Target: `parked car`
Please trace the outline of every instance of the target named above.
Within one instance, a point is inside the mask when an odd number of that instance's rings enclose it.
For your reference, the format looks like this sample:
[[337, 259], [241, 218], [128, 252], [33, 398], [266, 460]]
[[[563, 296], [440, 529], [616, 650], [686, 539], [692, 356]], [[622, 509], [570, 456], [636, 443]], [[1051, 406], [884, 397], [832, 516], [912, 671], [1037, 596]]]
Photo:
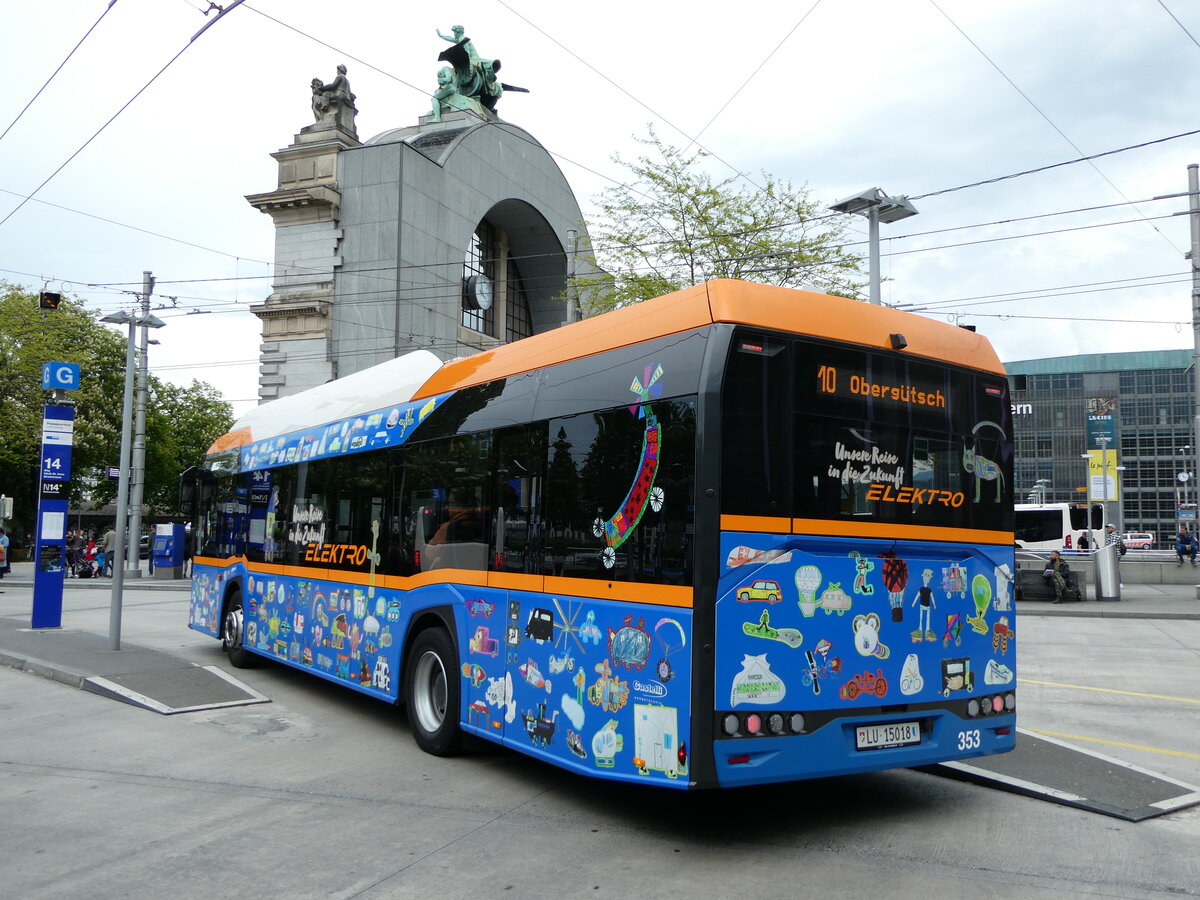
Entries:
[[1122, 539], [1128, 549], [1153, 549], [1155, 541], [1153, 534], [1141, 532], [1125, 533]]

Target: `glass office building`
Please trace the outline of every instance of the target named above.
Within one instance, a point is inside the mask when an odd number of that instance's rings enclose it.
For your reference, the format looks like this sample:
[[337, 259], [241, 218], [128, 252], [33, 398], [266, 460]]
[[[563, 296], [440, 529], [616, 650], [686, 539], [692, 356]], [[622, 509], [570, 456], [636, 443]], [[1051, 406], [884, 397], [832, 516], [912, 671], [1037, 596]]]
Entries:
[[1156, 537], [1158, 547], [1166, 546], [1176, 529], [1178, 504], [1197, 502], [1196, 479], [1180, 482], [1180, 472], [1196, 473], [1193, 409], [1195, 402], [1191, 349], [1139, 352], [1092, 354], [1010, 362], [1006, 363], [1012, 393], [1015, 452], [1015, 494], [1020, 502], [1087, 502], [1088, 461], [1082, 458], [1088, 448], [1088, 399], [1114, 398], [1118, 455], [1118, 499], [1110, 504], [1109, 517], [1122, 531], [1147, 531]]

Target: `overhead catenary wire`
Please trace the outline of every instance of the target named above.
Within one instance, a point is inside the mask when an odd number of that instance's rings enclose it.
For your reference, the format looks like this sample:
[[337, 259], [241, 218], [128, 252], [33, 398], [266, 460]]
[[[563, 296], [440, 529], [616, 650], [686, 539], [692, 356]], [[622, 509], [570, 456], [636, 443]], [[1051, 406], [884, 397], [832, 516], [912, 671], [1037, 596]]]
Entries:
[[76, 158], [159, 78], [169, 68], [181, 57], [206, 30], [245, 0], [234, 0], [215, 19], [199, 31], [155, 74], [75, 151], [48, 176], [29, 195], [23, 195], [23, 200], [0, 221], [0, 228], [5, 224], [68, 165]]
[[118, 0], [110, 0], [101, 14], [59, 64], [47, 79], [4, 130], [0, 135], [1, 142], [58, 74], [97, 27], [116, 3]]

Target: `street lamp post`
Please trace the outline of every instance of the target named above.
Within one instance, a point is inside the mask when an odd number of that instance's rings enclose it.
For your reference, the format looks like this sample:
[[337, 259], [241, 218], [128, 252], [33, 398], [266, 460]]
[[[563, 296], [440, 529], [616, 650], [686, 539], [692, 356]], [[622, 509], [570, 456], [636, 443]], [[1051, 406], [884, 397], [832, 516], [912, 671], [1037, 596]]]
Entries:
[[[101, 318], [101, 322], [128, 326], [122, 418], [122, 429], [115, 532], [116, 536], [115, 548], [125, 548], [130, 468], [132, 451], [132, 424], [135, 360], [135, 332], [139, 325], [156, 328], [162, 327], [165, 323], [153, 315], [135, 316], [124, 310]], [[118, 558], [112, 561], [113, 574], [109, 626], [110, 650], [119, 650], [124, 576], [125, 567]], [[114, 553], [119, 553], [121, 549], [114, 549]]]
[[879, 253], [879, 223], [889, 224], [919, 214], [911, 202], [904, 196], [892, 197], [876, 187], [844, 199], [828, 207], [832, 211], [863, 216], [868, 219], [869, 268], [870, 302], [874, 305], [881, 305]]

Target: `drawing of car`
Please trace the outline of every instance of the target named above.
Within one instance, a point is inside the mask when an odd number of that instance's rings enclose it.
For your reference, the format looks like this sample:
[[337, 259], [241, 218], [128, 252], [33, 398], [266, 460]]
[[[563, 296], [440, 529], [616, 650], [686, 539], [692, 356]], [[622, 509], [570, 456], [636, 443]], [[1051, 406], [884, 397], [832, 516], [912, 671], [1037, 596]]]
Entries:
[[491, 601], [487, 601], [480, 598], [474, 598], [466, 601], [465, 605], [468, 612], [471, 616], [479, 616], [490, 617], [495, 607], [495, 603]]
[[737, 601], [744, 603], [758, 601], [764, 601], [772, 605], [780, 601], [781, 594], [778, 582], [767, 580], [758, 580], [749, 585], [743, 586], [737, 589]]
[[494, 657], [498, 655], [499, 649], [499, 643], [497, 639], [491, 637], [489, 627], [480, 625], [476, 630], [475, 634], [469, 641], [469, 652], [485, 654]]

